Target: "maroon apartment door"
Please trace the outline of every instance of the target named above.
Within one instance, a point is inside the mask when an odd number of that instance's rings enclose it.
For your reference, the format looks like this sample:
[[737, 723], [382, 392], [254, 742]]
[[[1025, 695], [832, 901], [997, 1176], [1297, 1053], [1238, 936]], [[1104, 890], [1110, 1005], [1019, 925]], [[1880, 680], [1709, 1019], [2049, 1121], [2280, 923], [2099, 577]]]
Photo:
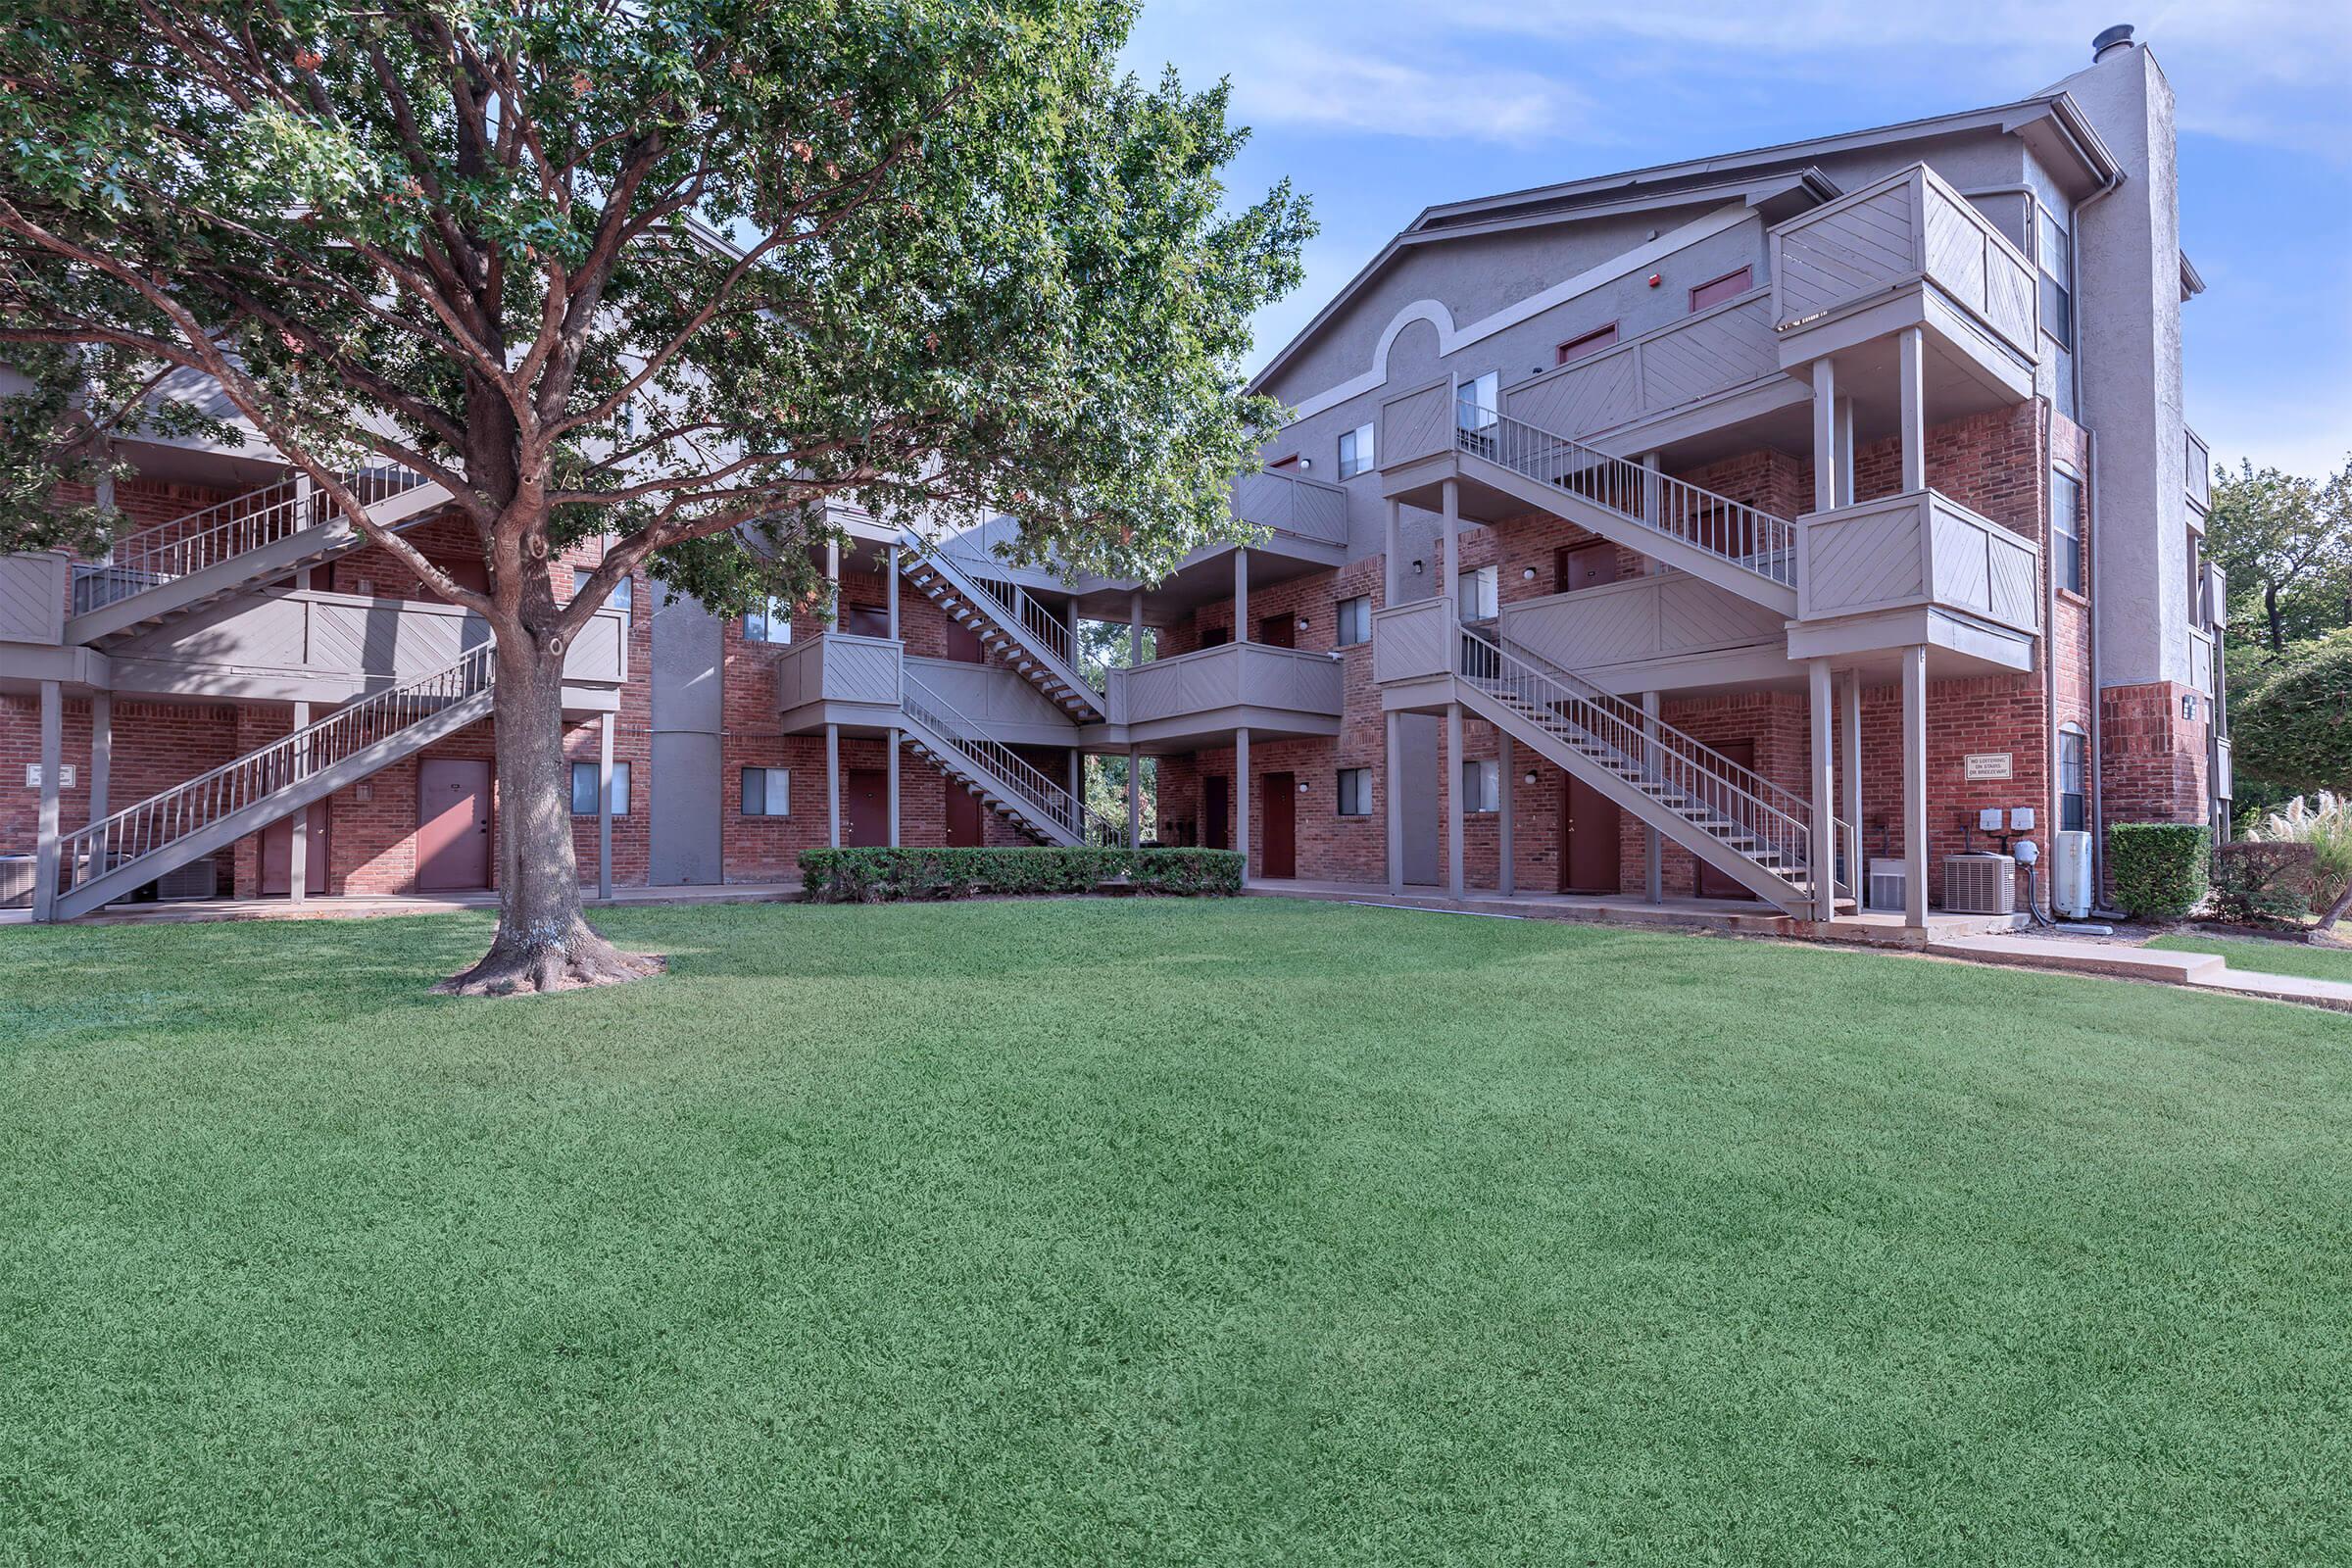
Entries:
[[984, 803], [953, 778], [945, 780], [945, 832], [947, 847], [984, 847]]
[[1560, 547], [1555, 553], [1555, 593], [1567, 593], [1617, 581], [1620, 575], [1618, 551], [1615, 545], [1603, 542], [1571, 547]]
[[[1696, 890], [1698, 897], [1714, 899], [1751, 899], [1755, 896], [1740, 883], [1701, 861], [1697, 869]], [[1720, 742], [1712, 748], [1730, 761], [1750, 770], [1755, 767], [1756, 742], [1751, 738]]]
[[1296, 619], [1288, 613], [1261, 617], [1258, 626], [1258, 641], [1261, 645], [1287, 649], [1296, 647]]
[[1621, 891], [1620, 808], [1592, 787], [1572, 775], [1567, 778], [1563, 799], [1561, 875], [1560, 892], [1583, 894], [1613, 894]]
[[[294, 817], [290, 815], [265, 828], [262, 841], [261, 893], [264, 897], [286, 897], [290, 892]], [[308, 808], [305, 895], [325, 895], [329, 860], [328, 828], [330, 812], [326, 802], [316, 802]]]
[[948, 619], [945, 623], [945, 655], [949, 660], [972, 663], [985, 663], [987, 660], [986, 650], [977, 633], [967, 626]]
[[1203, 805], [1200, 843], [1203, 848], [1222, 850], [1231, 848], [1229, 824], [1230, 807], [1230, 777], [1212, 774], [1202, 779]]
[[882, 847], [888, 844], [889, 835], [888, 773], [879, 769], [851, 769], [846, 776], [844, 842], [848, 847]]
[[1292, 878], [1296, 876], [1296, 816], [1297, 783], [1294, 773], [1276, 772], [1263, 775], [1261, 784], [1263, 843], [1261, 854], [1262, 875], [1268, 878]]
[[491, 765], [486, 760], [429, 759], [420, 763], [418, 779], [417, 882], [418, 891], [477, 890], [488, 886], [492, 843]]

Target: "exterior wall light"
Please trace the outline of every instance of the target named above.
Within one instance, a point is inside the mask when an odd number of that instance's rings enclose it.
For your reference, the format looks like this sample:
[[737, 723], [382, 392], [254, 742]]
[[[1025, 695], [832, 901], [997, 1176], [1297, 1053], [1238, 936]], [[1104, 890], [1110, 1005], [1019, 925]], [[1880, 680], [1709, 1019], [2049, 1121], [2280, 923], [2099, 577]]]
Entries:
[[1412, 569], [1415, 575], [1423, 575], [1427, 566], [1424, 560], [1415, 560], [1412, 564]]
[[1297, 629], [1301, 631], [1309, 629], [1310, 622], [1308, 617], [1301, 615], [1297, 618], [1296, 625]]
[[1309, 793], [1309, 786], [1306, 782], [1302, 781], [1297, 785], [1298, 793], [1303, 795]]
[[1538, 781], [1538, 775], [1536, 771], [1530, 770], [1523, 775], [1523, 783], [1530, 786], [1535, 785]]
[[1536, 569], [1532, 566], [1523, 567], [1521, 575], [1523, 581], [1534, 581], [1537, 575]]

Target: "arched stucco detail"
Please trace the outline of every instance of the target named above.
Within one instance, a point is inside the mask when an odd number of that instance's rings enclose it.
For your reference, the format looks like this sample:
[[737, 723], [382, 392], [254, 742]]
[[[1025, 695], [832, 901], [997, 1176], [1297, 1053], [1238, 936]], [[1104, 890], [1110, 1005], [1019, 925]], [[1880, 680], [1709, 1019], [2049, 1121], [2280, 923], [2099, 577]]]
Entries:
[[1457, 334], [1449, 308], [1441, 301], [1426, 298], [1409, 303], [1398, 310], [1380, 337], [1372, 360], [1371, 372], [1376, 384], [1387, 379], [1391, 348], [1400, 333], [1416, 322], [1427, 321], [1437, 330], [1437, 356], [1442, 357], [1452, 352], [1455, 346]]

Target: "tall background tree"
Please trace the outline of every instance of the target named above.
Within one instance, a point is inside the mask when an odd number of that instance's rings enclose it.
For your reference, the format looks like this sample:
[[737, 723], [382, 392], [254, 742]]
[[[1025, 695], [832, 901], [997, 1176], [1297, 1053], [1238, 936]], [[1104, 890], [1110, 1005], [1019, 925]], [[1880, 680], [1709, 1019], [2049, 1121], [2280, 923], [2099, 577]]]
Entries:
[[[451, 986], [492, 991], [624, 979], [650, 965], [613, 950], [582, 920], [560, 752], [564, 649], [623, 575], [640, 566], [725, 614], [770, 593], [807, 600], [827, 498], [845, 495], [886, 518], [999, 511], [1017, 518], [1026, 555], [1145, 575], [1231, 531], [1223, 490], [1277, 411], [1241, 392], [1251, 312], [1296, 283], [1308, 216], [1287, 186], [1230, 208], [1219, 175], [1239, 145], [1222, 91], [1140, 83], [1113, 71], [1131, 8], [1114, 0], [391, 0], [368, 8], [309, 1], [47, 0], [9, 7], [0, 70], [0, 352], [33, 383], [1, 417], [0, 544], [102, 541], [121, 518], [53, 505], [57, 480], [104, 471], [167, 370], [200, 372], [368, 537], [494, 632], [500, 921], [490, 952]], [[339, 476], [356, 458], [395, 462], [430, 477], [479, 543], [488, 588], [468, 589], [369, 516]], [[593, 534], [612, 542], [575, 598], [558, 603], [550, 558]]]
[[2238, 643], [2258, 643], [2272, 655], [2281, 654], [2289, 643], [2352, 624], [2352, 461], [2324, 482], [2242, 462], [2237, 472], [2216, 467], [2206, 551], [2228, 573], [2234, 605], [2230, 633]]

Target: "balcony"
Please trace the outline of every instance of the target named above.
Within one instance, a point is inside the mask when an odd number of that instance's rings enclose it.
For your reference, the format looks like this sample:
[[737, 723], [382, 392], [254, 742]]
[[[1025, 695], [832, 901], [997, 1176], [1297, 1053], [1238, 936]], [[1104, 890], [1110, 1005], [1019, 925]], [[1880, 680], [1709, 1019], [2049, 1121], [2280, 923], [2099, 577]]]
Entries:
[[1994, 668], [2030, 669], [2033, 639], [2040, 629], [2038, 552], [2034, 542], [1932, 490], [1920, 489], [1798, 518], [1798, 621], [1790, 631], [1788, 651], [1791, 658], [1828, 657], [1915, 644], [1946, 649]]
[[861, 727], [887, 726], [901, 707], [903, 644], [895, 640], [829, 632], [787, 648], [775, 662], [776, 698], [781, 729], [795, 734], [833, 722]]
[[[305, 590], [263, 592], [226, 601], [120, 643], [107, 655], [113, 690], [258, 699], [338, 702], [440, 670], [492, 639], [488, 623], [466, 611], [434, 601], [393, 599]], [[611, 694], [627, 679], [627, 612], [600, 610], [575, 639], [564, 664], [569, 695], [590, 710], [611, 708]]]
[[71, 577], [71, 559], [62, 552], [48, 551], [0, 556], [0, 644], [25, 644], [53, 648], [61, 645]]
[[1501, 605], [1500, 633], [1506, 642], [1612, 690], [1636, 690], [1769, 678], [1787, 674], [1785, 615], [1695, 577], [1681, 573], [1665, 573]]
[[1227, 644], [1110, 672], [1109, 701], [1113, 724], [1124, 724], [1131, 745], [1165, 746], [1222, 737], [1243, 726], [1263, 737], [1337, 735], [1345, 702], [1346, 666], [1334, 656], [1252, 643]]
[[1348, 536], [1348, 500], [1346, 490], [1339, 485], [1275, 471], [1263, 471], [1243, 475], [1234, 483], [1232, 506], [1236, 517], [1289, 539], [1314, 545], [1345, 549]]
[[2216, 677], [2215, 637], [2211, 631], [2191, 625], [2185, 632], [2187, 649], [2186, 654], [2193, 688], [2209, 700], [2217, 695]]
[[2184, 485], [2187, 499], [2194, 512], [2193, 522], [2201, 528], [2203, 516], [2210, 511], [2212, 464], [2209, 446], [2195, 431], [2184, 426]]
[[1783, 374], [1774, 325], [1772, 291], [1760, 289], [1641, 335], [1615, 347], [1547, 370], [1502, 390], [1502, 415], [1580, 440], [1641, 424], [1644, 444], [1662, 444], [1765, 413], [1782, 405], [1806, 402], [1806, 388]]
[[2038, 275], [2033, 263], [1950, 185], [1924, 165], [1914, 165], [1770, 230], [1774, 326], [1780, 338], [1779, 362], [1785, 369], [1861, 346], [1907, 327], [1924, 326], [1940, 359], [1988, 388], [2018, 402], [2032, 395], [2038, 353]]
[[1383, 608], [1372, 614], [1374, 682], [1385, 689], [1449, 679], [1452, 672], [1453, 625], [1452, 607], [1442, 597]]

